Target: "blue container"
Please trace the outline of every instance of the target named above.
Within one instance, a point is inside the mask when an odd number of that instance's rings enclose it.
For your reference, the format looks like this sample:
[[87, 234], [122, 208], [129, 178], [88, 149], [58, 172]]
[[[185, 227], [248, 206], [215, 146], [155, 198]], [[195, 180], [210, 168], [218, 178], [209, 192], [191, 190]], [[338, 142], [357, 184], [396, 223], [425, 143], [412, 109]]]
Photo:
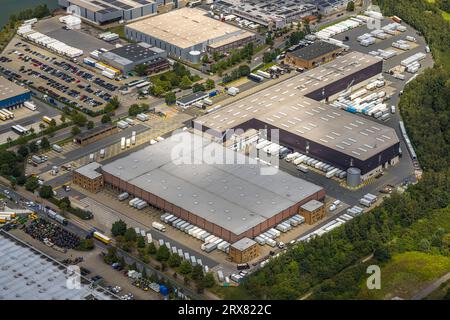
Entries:
[[211, 91], [209, 94], [209, 97], [213, 97], [217, 95], [217, 90], [213, 90], [215, 91]]
[[160, 285], [160, 292], [163, 296], [167, 296], [169, 295], [169, 291], [167, 287], [163, 285]]

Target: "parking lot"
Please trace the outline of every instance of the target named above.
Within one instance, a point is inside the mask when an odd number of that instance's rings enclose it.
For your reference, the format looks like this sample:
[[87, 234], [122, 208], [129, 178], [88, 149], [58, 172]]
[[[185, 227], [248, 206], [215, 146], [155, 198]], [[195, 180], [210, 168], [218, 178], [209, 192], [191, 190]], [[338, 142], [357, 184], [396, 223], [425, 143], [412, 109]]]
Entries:
[[73, 62], [25, 41], [21, 38], [15, 37], [5, 49], [3, 57], [4, 61], [0, 70], [11, 80], [15, 79], [35, 88], [48, 96], [47, 101], [56, 106], [56, 100], [85, 112], [101, 110], [113, 96], [118, 96], [123, 105], [122, 110], [117, 110], [118, 114], [125, 112], [128, 106], [134, 103], [148, 103], [155, 99], [139, 100], [137, 94], [121, 95], [117, 89], [134, 79], [127, 80], [123, 79], [119, 81], [106, 78], [97, 70], [78, 62]]

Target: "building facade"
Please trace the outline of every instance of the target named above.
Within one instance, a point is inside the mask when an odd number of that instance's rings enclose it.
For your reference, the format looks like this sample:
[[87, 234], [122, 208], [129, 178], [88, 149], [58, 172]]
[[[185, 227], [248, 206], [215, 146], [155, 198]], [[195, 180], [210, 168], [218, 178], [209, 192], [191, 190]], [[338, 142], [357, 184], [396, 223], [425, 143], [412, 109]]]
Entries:
[[336, 45], [321, 41], [316, 41], [314, 44], [307, 46], [286, 54], [285, 63], [292, 65], [296, 67], [307, 69], [311, 69], [317, 66], [325, 63], [335, 59], [338, 55], [344, 51], [344, 49]]
[[232, 262], [239, 263], [246, 263], [258, 257], [259, 253], [259, 245], [254, 240], [247, 238], [243, 238], [238, 241], [230, 245], [229, 250], [229, 256]]
[[136, 44], [128, 44], [118, 48], [116, 48], [100, 54], [100, 60], [113, 67], [118, 69], [123, 73], [127, 73], [134, 70], [137, 65], [147, 65], [149, 69], [161, 68], [162, 66], [166, 67], [170, 66], [167, 60], [167, 53], [163, 50], [144, 43], [138, 43]]
[[81, 144], [79, 145], [85, 146], [109, 136], [118, 132], [118, 129], [116, 125], [103, 125], [98, 127], [80, 134], [77, 136], [75, 138], [76, 143]]
[[99, 192], [103, 187], [104, 184], [103, 179], [103, 175], [99, 171], [101, 164], [94, 162], [79, 168], [73, 171], [73, 182], [78, 185], [79, 185], [84, 189], [90, 192], [95, 193]]
[[311, 225], [316, 223], [321, 220], [325, 217], [325, 207], [323, 203], [315, 200], [313, 200], [306, 203], [300, 207], [300, 211], [299, 212], [305, 219], [306, 223]]
[[0, 76], [0, 109], [15, 109], [23, 105], [24, 102], [31, 99], [31, 92], [27, 89], [16, 84], [10, 81], [5, 78]]
[[[166, 51], [168, 55], [183, 60], [197, 63], [199, 59], [199, 54], [204, 54], [207, 50], [208, 46], [219, 41], [225, 43], [222, 47], [227, 46], [235, 48], [243, 43], [248, 43], [245, 38], [254, 39], [254, 34], [231, 25], [223, 23], [208, 16], [206, 12], [200, 9], [188, 8], [182, 8], [170, 12], [138, 21], [125, 26], [125, 35], [130, 41], [143, 42]], [[244, 39], [240, 38], [245, 35]]]

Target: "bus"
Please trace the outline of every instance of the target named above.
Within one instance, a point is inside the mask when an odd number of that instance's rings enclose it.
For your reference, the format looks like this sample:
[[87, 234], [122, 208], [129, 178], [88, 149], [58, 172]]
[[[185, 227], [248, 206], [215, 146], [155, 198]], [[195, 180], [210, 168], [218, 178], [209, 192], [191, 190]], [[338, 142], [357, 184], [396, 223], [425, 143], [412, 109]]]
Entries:
[[97, 231], [94, 231], [93, 233], [93, 237], [102, 242], [108, 245], [109, 244], [112, 242], [111, 238], [108, 237], [102, 234]]
[[9, 217], [14, 218], [16, 217], [16, 213], [14, 212], [0, 212], [0, 215], [3, 216], [11, 216]]
[[2, 113], [4, 112], [0, 110], [0, 119], [4, 121], [5, 121], [9, 118], [8, 117], [5, 113]]
[[134, 87], [147, 81], [144, 79], [140, 79], [142, 80], [135, 80], [128, 83], [127, 86], [130, 88]]
[[29, 131], [25, 128], [19, 125], [16, 125], [11, 127], [12, 131], [20, 135], [25, 135], [29, 133]]
[[3, 109], [2, 111], [7, 114], [9, 119], [13, 119], [14, 118], [14, 114], [10, 111], [6, 109]]
[[48, 124], [51, 124], [52, 120], [53, 119], [47, 116], [43, 116], [42, 121]]

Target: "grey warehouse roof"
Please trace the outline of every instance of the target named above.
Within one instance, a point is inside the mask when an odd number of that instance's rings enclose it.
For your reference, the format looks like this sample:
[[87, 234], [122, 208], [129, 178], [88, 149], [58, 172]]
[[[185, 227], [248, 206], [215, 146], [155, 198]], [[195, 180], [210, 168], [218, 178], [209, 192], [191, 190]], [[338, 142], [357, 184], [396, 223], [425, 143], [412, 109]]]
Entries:
[[0, 77], [0, 101], [8, 99], [19, 95], [28, 92], [28, 90], [12, 82], [1, 76]]
[[[253, 227], [304, 199], [322, 190], [321, 187], [290, 175], [279, 170], [273, 175], [261, 175], [261, 170], [265, 166], [245, 156], [199, 136], [187, 132], [183, 132], [156, 144], [143, 149], [103, 166], [102, 170], [125, 181], [195, 214], [238, 235]], [[230, 164], [221, 164], [224, 159], [234, 159]], [[213, 160], [209, 159], [209, 154], [217, 157]]]
[[76, 172], [84, 176], [90, 178], [88, 179], [93, 179], [97, 178], [101, 176], [101, 172], [100, 174], [97, 170], [102, 166], [98, 163], [96, 162], [92, 162], [75, 170], [75, 172]]
[[380, 62], [379, 58], [374, 57], [357, 52], [351, 52], [330, 62], [298, 75], [232, 103], [218, 110], [193, 120], [197, 124], [222, 133], [229, 129], [237, 128], [244, 123], [252, 119], [256, 119], [280, 129], [291, 133], [363, 161], [398, 143], [399, 141], [394, 129], [370, 120], [357, 116], [305, 96], [326, 86], [341, 80], [363, 69]]
[[322, 202], [316, 200], [312, 200], [308, 202], [301, 206], [301, 208], [307, 211], [312, 212], [320, 208], [324, 205]]
[[295, 56], [304, 60], [311, 60], [322, 56], [330, 52], [340, 49], [340, 47], [334, 44], [322, 41], [317, 41], [312, 44], [308, 46], [298, 49], [288, 54]]
[[113, 49], [102, 54], [102, 57], [105, 59], [112, 60], [121, 65], [125, 66], [136, 62], [147, 61], [151, 60], [153, 57], [157, 58], [164, 50], [157, 48], [145, 43], [139, 43], [137, 44], [128, 44], [124, 46], [117, 48]]
[[108, 300], [112, 298], [113, 294], [106, 294], [104, 289], [92, 289], [89, 284], [81, 283], [80, 289], [71, 289], [66, 286], [68, 276], [66, 266], [4, 231], [0, 230], [0, 300], [83, 300], [93, 296], [96, 299]]
[[256, 242], [249, 238], [245, 237], [230, 245], [234, 248], [240, 251], [243, 251], [251, 247], [256, 244]]

